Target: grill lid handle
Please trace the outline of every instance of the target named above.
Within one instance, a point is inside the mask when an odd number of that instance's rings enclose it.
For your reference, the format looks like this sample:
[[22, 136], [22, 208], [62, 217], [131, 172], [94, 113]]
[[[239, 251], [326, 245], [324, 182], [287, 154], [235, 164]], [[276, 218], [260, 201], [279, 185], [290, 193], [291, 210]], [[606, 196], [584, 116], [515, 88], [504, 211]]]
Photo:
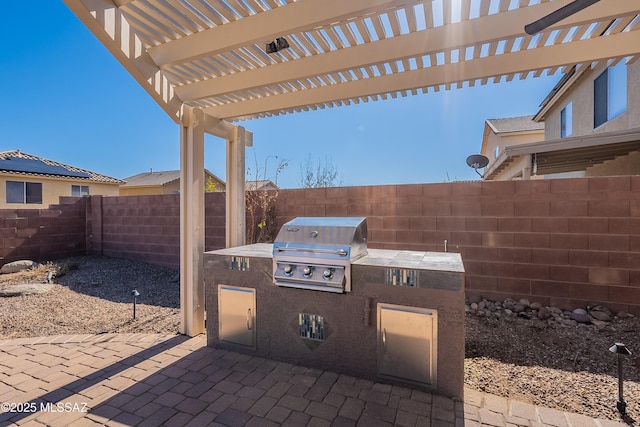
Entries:
[[283, 247], [274, 249], [279, 252], [298, 252], [317, 253], [332, 254], [336, 254], [343, 257], [348, 255], [347, 251], [343, 249], [334, 250], [322, 249], [318, 249], [296, 248], [286, 248]]

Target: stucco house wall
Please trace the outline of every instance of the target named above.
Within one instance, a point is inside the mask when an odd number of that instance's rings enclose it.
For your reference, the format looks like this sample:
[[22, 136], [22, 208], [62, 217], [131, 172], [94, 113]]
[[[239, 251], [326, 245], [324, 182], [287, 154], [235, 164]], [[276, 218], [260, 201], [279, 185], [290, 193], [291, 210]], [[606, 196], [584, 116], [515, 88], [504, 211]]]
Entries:
[[[12, 174], [0, 174], [0, 209], [41, 209], [59, 202], [60, 197], [68, 196], [72, 196], [72, 185], [77, 185], [88, 186], [90, 195], [118, 196], [118, 184], [112, 184], [95, 182], [84, 180], [64, 178], [54, 178]], [[42, 184], [42, 203], [37, 204], [6, 203], [6, 181], [33, 182]]]
[[[76, 196], [85, 195], [98, 195], [113, 196], [118, 195], [120, 180], [88, 170], [68, 165], [23, 152], [19, 150], [0, 151], [0, 209], [41, 209], [46, 208], [50, 205], [58, 204], [61, 197], [73, 197], [72, 186], [79, 186]], [[41, 184], [29, 187], [29, 183]], [[86, 188], [81, 187], [88, 187], [88, 194], [86, 194]], [[21, 184], [7, 184], [11, 182]], [[8, 198], [7, 193], [8, 189], [10, 193]]]
[[131, 187], [121, 186], [119, 191], [119, 195], [125, 196], [146, 195], [178, 194], [180, 185], [179, 181], [176, 181], [162, 185], [153, 186], [149, 186]]
[[[172, 170], [170, 171], [148, 172], [132, 176], [124, 179], [124, 183], [120, 185], [119, 195], [124, 196], [136, 196], [159, 195], [179, 194], [180, 190], [180, 170]], [[212, 173], [205, 169], [205, 181], [212, 180], [216, 186], [216, 191], [224, 191], [225, 185], [223, 181]]]
[[491, 131], [487, 139], [487, 145], [486, 152], [481, 153], [489, 158], [490, 163], [496, 160], [496, 146], [498, 150], [497, 154], [501, 153], [504, 147], [518, 145], [540, 141], [543, 136], [543, 131], [531, 132], [520, 132], [505, 134], [496, 134]]
[[627, 65], [627, 108], [625, 112], [594, 129], [594, 81], [607, 67], [602, 65], [592, 70], [586, 71], [572, 86], [566, 93], [555, 102], [553, 106], [544, 117], [545, 129], [545, 140], [551, 140], [560, 138], [560, 112], [568, 103], [572, 101], [573, 119], [572, 123], [573, 131], [572, 136], [577, 136], [631, 129], [640, 127], [640, 61], [631, 64]]

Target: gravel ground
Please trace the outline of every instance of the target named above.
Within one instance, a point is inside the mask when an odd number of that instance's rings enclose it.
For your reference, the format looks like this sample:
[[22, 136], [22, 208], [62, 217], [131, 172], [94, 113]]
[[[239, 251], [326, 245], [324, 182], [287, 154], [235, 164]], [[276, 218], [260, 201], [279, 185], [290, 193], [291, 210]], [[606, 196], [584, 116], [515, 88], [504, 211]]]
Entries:
[[[20, 283], [46, 283], [49, 270], [55, 273], [52, 290], [46, 293], [6, 298], [0, 298], [0, 339], [43, 336], [61, 334], [139, 333], [178, 333], [180, 324], [179, 306], [180, 298], [177, 271], [145, 263], [125, 260], [95, 257], [78, 257], [56, 262], [40, 264], [37, 268], [18, 273], [0, 275], [0, 289]], [[136, 319], [133, 321], [133, 299], [132, 292], [135, 288], [140, 293], [136, 305]]]
[[[617, 396], [617, 372], [615, 356], [607, 350], [614, 342], [624, 342], [634, 354], [624, 360], [625, 398], [628, 405], [629, 423], [640, 421], [640, 320], [636, 318], [616, 319], [599, 328], [592, 325], [575, 327], [551, 326], [547, 323], [515, 317], [495, 318], [468, 313], [466, 317], [466, 343], [465, 382], [468, 387], [530, 403], [605, 419], [620, 420], [615, 403]], [[140, 262], [96, 257], [79, 257], [45, 264], [26, 272], [0, 275], [0, 289], [20, 283], [45, 283], [49, 271], [55, 274], [52, 290], [46, 293], [0, 299], [0, 339], [66, 334], [107, 333], [179, 333], [179, 287], [177, 271]], [[135, 320], [133, 320], [133, 288], [139, 291]]]

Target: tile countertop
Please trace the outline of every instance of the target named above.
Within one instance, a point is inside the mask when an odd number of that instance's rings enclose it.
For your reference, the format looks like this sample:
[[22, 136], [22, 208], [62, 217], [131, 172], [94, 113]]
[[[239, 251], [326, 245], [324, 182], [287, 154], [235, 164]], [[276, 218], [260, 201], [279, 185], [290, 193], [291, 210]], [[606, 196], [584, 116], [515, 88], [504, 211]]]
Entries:
[[[396, 250], [368, 249], [368, 254], [352, 263], [354, 265], [416, 269], [436, 271], [457, 272], [464, 273], [464, 268], [460, 254], [456, 253], [431, 252]], [[232, 256], [266, 258], [272, 258], [272, 244], [264, 243], [254, 244], [206, 252], [206, 254], [225, 256]]]
[[398, 250], [368, 249], [368, 254], [352, 263], [354, 265], [390, 267], [436, 271], [457, 272], [464, 273], [464, 268], [460, 254], [456, 253], [432, 252]]

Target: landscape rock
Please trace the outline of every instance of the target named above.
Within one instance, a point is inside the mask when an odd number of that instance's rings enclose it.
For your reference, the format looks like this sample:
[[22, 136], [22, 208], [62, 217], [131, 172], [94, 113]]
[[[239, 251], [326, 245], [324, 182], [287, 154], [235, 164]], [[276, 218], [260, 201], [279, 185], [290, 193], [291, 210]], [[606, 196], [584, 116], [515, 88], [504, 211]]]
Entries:
[[590, 323], [592, 319], [588, 314], [579, 312], [582, 309], [578, 309], [573, 311], [570, 315], [570, 319], [580, 323]]
[[513, 311], [516, 313], [520, 313], [525, 311], [525, 307], [521, 304], [517, 304], [513, 307]]
[[3, 265], [0, 269], [0, 274], [7, 274], [14, 273], [29, 269], [37, 266], [36, 262], [29, 260], [19, 260], [17, 261], [11, 262]]
[[612, 313], [607, 307], [601, 306], [596, 306], [589, 310], [589, 314], [594, 318], [598, 320], [605, 321], [611, 321], [612, 317]]
[[478, 304], [482, 299], [480, 296], [476, 295], [471, 295], [473, 296], [469, 296], [468, 299], [470, 304], [474, 304], [472, 303]]
[[553, 316], [552, 315], [551, 310], [545, 307], [541, 307], [543, 308], [540, 308], [537, 315], [539, 319], [544, 320], [546, 320]]
[[[464, 312], [473, 313], [480, 317], [512, 319], [514, 317], [531, 320], [535, 328], [541, 329], [558, 326], [572, 327], [591, 327], [600, 330], [607, 327], [608, 323], [613, 321], [614, 315], [606, 306], [598, 306], [565, 310], [551, 306], [544, 306], [538, 302], [531, 302], [526, 299], [521, 299], [517, 302], [508, 298], [503, 301], [495, 301], [482, 299], [478, 302], [471, 302], [469, 298]], [[617, 312], [616, 317], [621, 318], [633, 316], [624, 312]]]
[[526, 308], [529, 308], [531, 304], [529, 300], [525, 299], [520, 299], [518, 303]]
[[590, 309], [590, 310], [595, 311], [601, 311], [605, 312], [609, 314], [612, 314], [612, 311], [608, 308], [604, 306], [600, 305], [599, 305]]
[[568, 319], [561, 319], [560, 322], [561, 325], [566, 326], [575, 326], [577, 325], [577, 321]]
[[0, 289], [0, 297], [11, 297], [34, 294], [44, 293], [51, 290], [52, 285], [48, 284], [42, 284], [36, 283], [34, 284], [21, 284], [11, 285], [1, 288]]
[[604, 311], [590, 311], [589, 314], [595, 319], [606, 322], [611, 321], [611, 315]]

